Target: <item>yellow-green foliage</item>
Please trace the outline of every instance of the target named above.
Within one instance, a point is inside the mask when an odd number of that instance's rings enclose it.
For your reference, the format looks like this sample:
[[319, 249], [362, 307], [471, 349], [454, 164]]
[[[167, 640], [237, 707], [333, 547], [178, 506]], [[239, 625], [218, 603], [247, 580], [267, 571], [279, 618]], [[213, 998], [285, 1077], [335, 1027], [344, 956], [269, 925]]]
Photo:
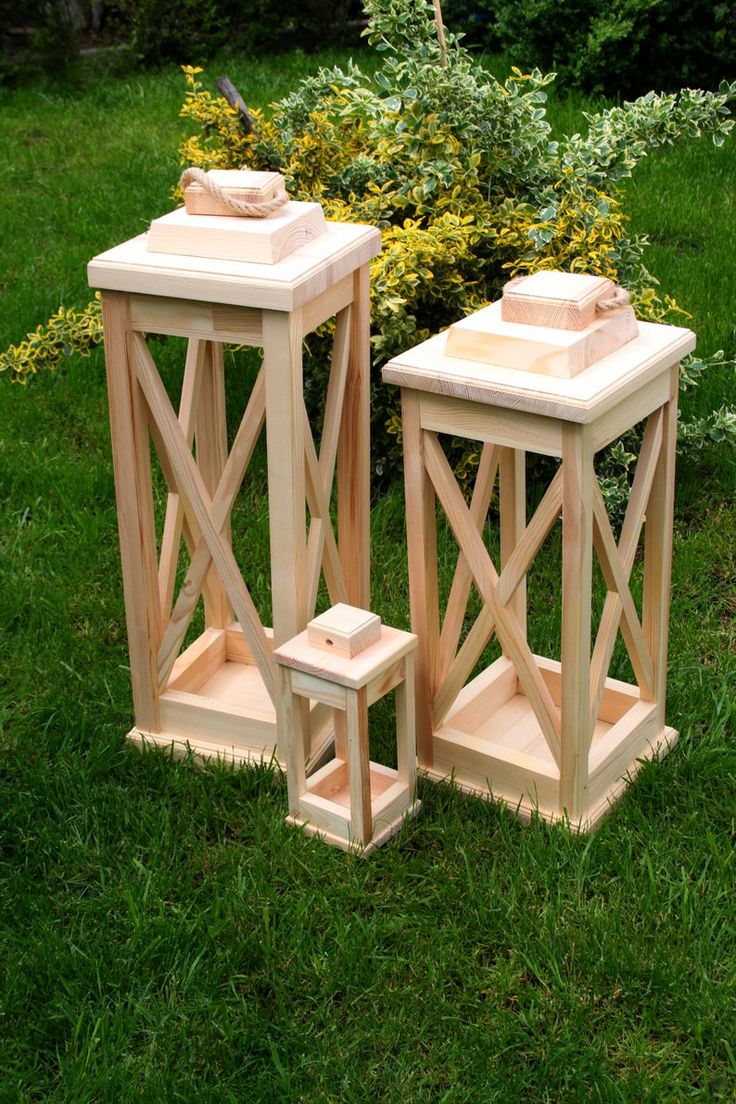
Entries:
[[[442, 64], [430, 10], [423, 0], [368, 0], [371, 41], [386, 54], [386, 66], [370, 81], [355, 67], [321, 71], [273, 108], [267, 119], [258, 114], [253, 134], [245, 135], [234, 110], [203, 88], [200, 69], [185, 67], [187, 88], [182, 114], [198, 128], [179, 150], [183, 165], [279, 169], [293, 198], [319, 200], [328, 218], [370, 223], [383, 228], [383, 251], [372, 264], [371, 303], [375, 369], [393, 355], [498, 296], [507, 278], [544, 269], [588, 271], [618, 279], [632, 290], [641, 317], [663, 320], [678, 310], [669, 298], [662, 299], [641, 262], [643, 243], [628, 239], [620, 180], [646, 151], [639, 132], [656, 144], [651, 112], [605, 113], [586, 142], [576, 135], [560, 147], [551, 140], [543, 106], [550, 77], [515, 70], [503, 85], [478, 68], [453, 40], [446, 66]], [[391, 445], [381, 431], [397, 433], [396, 396], [377, 390], [372, 404], [379, 465]], [[311, 343], [314, 377], [323, 351], [319, 340]], [[713, 103], [713, 128], [724, 121]]]
[[8, 371], [15, 382], [26, 383], [31, 376], [40, 370], [55, 370], [63, 358], [73, 352], [86, 356], [102, 339], [102, 321], [99, 295], [82, 310], [61, 307], [45, 324], [40, 325], [21, 342], [0, 353], [0, 373]]
[[[383, 251], [372, 264], [372, 326], [375, 370], [391, 356], [496, 297], [509, 277], [548, 268], [599, 273], [617, 280], [631, 290], [641, 317], [665, 321], [678, 309], [666, 295], [663, 299], [642, 263], [646, 242], [628, 236], [621, 181], [654, 146], [703, 132], [720, 142], [733, 126], [728, 104], [736, 97], [736, 85], [715, 93], [687, 90], [677, 96], [648, 96], [588, 118], [588, 133], [553, 141], [545, 114], [546, 87], [554, 77], [514, 70], [503, 84], [479, 67], [450, 34], [445, 54], [438, 44], [432, 5], [425, 0], [366, 0], [369, 40], [383, 56], [383, 67], [370, 79], [355, 66], [320, 71], [266, 113], [253, 111], [254, 131], [246, 135], [237, 111], [205, 88], [200, 67], [185, 66], [186, 93], [181, 113], [194, 128], [179, 150], [182, 164], [204, 167], [272, 169], [282, 172], [292, 198], [319, 200], [328, 218], [371, 223], [383, 230]], [[59, 327], [67, 316], [63, 313], [7, 354], [0, 365], [21, 379], [43, 363], [54, 367], [63, 343], [84, 349], [100, 329], [95, 312], [66, 327], [66, 338], [59, 343]], [[377, 389], [373, 397], [374, 443], [382, 460], [391, 446], [382, 430], [396, 427], [395, 397]], [[319, 337], [310, 341], [310, 377], [319, 378], [323, 348]]]

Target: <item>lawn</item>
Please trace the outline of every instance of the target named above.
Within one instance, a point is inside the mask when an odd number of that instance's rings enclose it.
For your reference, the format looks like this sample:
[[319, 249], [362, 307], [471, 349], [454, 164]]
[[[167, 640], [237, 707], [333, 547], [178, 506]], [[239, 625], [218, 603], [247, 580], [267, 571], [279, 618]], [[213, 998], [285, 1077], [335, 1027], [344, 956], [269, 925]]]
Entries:
[[[268, 769], [203, 769], [125, 744], [131, 712], [103, 363], [100, 350], [22, 388], [0, 377], [0, 629], [4, 660], [0, 677], [0, 948], [0, 1102], [387, 1102], [595, 1101], [666, 1102], [736, 1099], [736, 763], [734, 686], [736, 682], [736, 473], [733, 456], [711, 449], [681, 465], [678, 476], [668, 720], [682, 732], [676, 750], [659, 765], [647, 765], [610, 817], [588, 838], [537, 821], [525, 826], [491, 803], [464, 798], [449, 786], [421, 785], [422, 814], [368, 861], [333, 851], [285, 827], [286, 783]], [[180, 75], [172, 70], [108, 80], [70, 92], [25, 91], [0, 98], [3, 160], [0, 348], [19, 338], [59, 306], [86, 302], [85, 264], [92, 255], [140, 231], [167, 206], [178, 171]], [[734, 218], [735, 140], [719, 150], [704, 142], [650, 157], [628, 188], [634, 227], [652, 237], [651, 268], [691, 315], [701, 351], [736, 350], [736, 222]], [[402, 491], [397, 485], [375, 500], [373, 522], [373, 607], [388, 623], [408, 627]], [[319, 61], [299, 56], [259, 64], [231, 58], [218, 61], [254, 105], [278, 98]], [[264, 564], [256, 569], [256, 596], [267, 608], [267, 511], [255, 478], [237, 508], [261, 536]], [[690, 414], [733, 400], [733, 375], [723, 368], [688, 401]], [[541, 599], [530, 607], [536, 634], [555, 643], [560, 612]], [[585, 100], [552, 103], [555, 126], [580, 127]], [[181, 344], [171, 339], [156, 351], [165, 372], [175, 375]], [[390, 716], [380, 714], [376, 749], [388, 753]], [[556, 577], [553, 547], [547, 579]]]

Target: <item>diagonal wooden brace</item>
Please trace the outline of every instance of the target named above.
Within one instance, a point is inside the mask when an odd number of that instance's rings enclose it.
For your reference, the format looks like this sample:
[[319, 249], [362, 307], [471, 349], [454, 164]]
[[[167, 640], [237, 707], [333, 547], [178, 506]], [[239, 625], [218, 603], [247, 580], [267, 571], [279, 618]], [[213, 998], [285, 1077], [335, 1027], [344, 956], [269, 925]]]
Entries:
[[621, 604], [622, 619], [621, 628], [637, 680], [645, 698], [652, 693], [652, 664], [629, 587], [629, 576], [621, 562], [599, 485], [596, 479], [593, 489], [594, 544], [608, 590], [617, 593]]
[[561, 754], [560, 738], [561, 728], [560, 714], [538, 669], [532, 653], [514, 613], [499, 601], [497, 595], [498, 575], [482, 539], [469, 514], [468, 509], [435, 433], [426, 431], [424, 435], [427, 471], [445, 511], [456, 539], [463, 550], [476, 585], [494, 620], [497, 634], [507, 655], [514, 665], [519, 679], [534, 710], [544, 738], [555, 761], [559, 767]]
[[[265, 389], [263, 368], [255, 383], [212, 504], [213, 519], [221, 532], [228, 518], [263, 425], [265, 417]], [[184, 638], [204, 585], [211, 562], [211, 555], [206, 543], [200, 539], [193, 553], [186, 579], [180, 591], [158, 653], [158, 676], [160, 689], [164, 689], [174, 663], [181, 649]]]
[[185, 515], [191, 516], [198, 526], [250, 647], [268, 693], [273, 700], [275, 692], [273, 662], [270, 646], [229, 544], [221, 539], [221, 530], [212, 517], [212, 504], [166, 392], [142, 336], [136, 333], [131, 341], [136, 373], [152, 417], [151, 431], [161, 459], [163, 453], [171, 467], [184, 507]]
[[[449, 595], [437, 651], [437, 662], [435, 674], [435, 685], [440, 686], [447, 675], [456, 653], [470, 591], [472, 576], [463, 553], [459, 548], [456, 567]], [[481, 455], [470, 506], [470, 515], [479, 532], [483, 528], [493, 494], [500, 457], [500, 447], [485, 443]]]
[[[618, 544], [618, 553], [627, 580], [631, 573], [662, 443], [663, 407], [649, 415], [631, 493]], [[590, 691], [592, 728], [598, 715], [623, 607], [617, 592], [607, 594], [591, 660]]]

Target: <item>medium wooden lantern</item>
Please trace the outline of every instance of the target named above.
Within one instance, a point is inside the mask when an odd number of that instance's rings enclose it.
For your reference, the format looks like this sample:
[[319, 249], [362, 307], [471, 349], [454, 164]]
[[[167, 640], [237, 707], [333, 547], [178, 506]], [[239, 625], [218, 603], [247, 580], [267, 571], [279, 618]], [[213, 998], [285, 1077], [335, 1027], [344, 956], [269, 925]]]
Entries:
[[[131, 738], [239, 762], [275, 758], [285, 766], [286, 750], [276, 733], [274, 645], [290, 640], [312, 618], [322, 570], [332, 602], [369, 603], [369, 261], [380, 249], [380, 232], [368, 226], [326, 223], [318, 205], [286, 202], [264, 219], [179, 211], [154, 222], [151, 231], [94, 258], [88, 267], [91, 286], [102, 289], [110, 415], [135, 722]], [[264, 424], [267, 438], [273, 628], [265, 627], [249, 593], [247, 565], [236, 562], [231, 539], [230, 512]], [[315, 446], [303, 397], [302, 344], [304, 337], [334, 317], [334, 341], [320, 447]], [[226, 433], [224, 342], [264, 348], [264, 362], [231, 444]], [[146, 340], [148, 334], [178, 334], [190, 339], [178, 409], [170, 401]], [[333, 738], [330, 710], [313, 702], [305, 754], [317, 759]], [[236, 173], [236, 196], [272, 202], [273, 183]], [[156, 518], [152, 487], [151, 442], [169, 488], [164, 515]], [[194, 641], [182, 647], [200, 597], [204, 606], [204, 630]], [[337, 534], [333, 532], [329, 507], [336, 468], [338, 489]], [[176, 589], [181, 547], [187, 562], [183, 583]]]
[[[525, 814], [536, 810], [549, 820], [564, 818], [583, 830], [597, 823], [644, 759], [666, 751], [678, 736], [664, 721], [679, 359], [694, 348], [694, 335], [685, 329], [636, 322], [623, 297], [598, 277], [545, 273], [514, 284], [513, 304], [498, 303], [394, 359], [384, 370], [384, 380], [401, 386], [412, 628], [419, 637], [417, 680], [417, 734], [419, 767], [432, 779], [452, 778], [467, 792], [498, 797]], [[527, 641], [526, 575], [560, 513], [562, 517], [562, 614], [560, 662], [533, 654]], [[643, 439], [630, 500], [618, 540], [614, 535], [594, 468], [594, 455], [638, 423], [643, 423]], [[460, 551], [442, 624], [439, 609], [436, 543], [436, 499], [444, 510]], [[440, 444], [444, 435], [483, 443], [477, 477], [469, 506]], [[526, 518], [525, 451], [558, 458], [561, 462], [532, 518]], [[497, 476], [499, 485], [500, 562], [494, 563], [481, 536]], [[619, 630], [632, 663], [636, 686], [606, 677]], [[607, 592], [596, 636], [591, 630], [593, 554], [600, 564]], [[630, 578], [645, 521], [643, 600], [641, 614], [631, 593]], [[502, 649], [501, 657], [468, 682], [494, 632]], [[472, 585], [481, 597], [482, 611], [469, 627], [465, 610]]]
[[[398, 831], [405, 817], [416, 814], [420, 803], [415, 801], [416, 761], [414, 710], [414, 653], [417, 641], [414, 635], [382, 625], [378, 616], [340, 603], [308, 624], [307, 630], [275, 651], [279, 684], [279, 720], [287, 741], [287, 775], [290, 811], [287, 821], [343, 850], [370, 852]], [[308, 701], [320, 702], [334, 710], [335, 756], [308, 779], [305, 772], [303, 726]], [[397, 770], [369, 760], [368, 707], [394, 689], [396, 697]]]

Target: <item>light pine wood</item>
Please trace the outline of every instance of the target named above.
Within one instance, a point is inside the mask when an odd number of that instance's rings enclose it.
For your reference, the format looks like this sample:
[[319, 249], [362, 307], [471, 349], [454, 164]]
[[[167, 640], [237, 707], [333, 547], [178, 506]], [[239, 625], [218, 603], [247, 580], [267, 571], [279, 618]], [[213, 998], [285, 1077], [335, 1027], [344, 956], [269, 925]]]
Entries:
[[[266, 203], [285, 190], [284, 178], [280, 173], [249, 170], [223, 170], [213, 169], [208, 171], [208, 178], [230, 198], [245, 203]], [[184, 190], [185, 210], [192, 215], [225, 215], [232, 216], [233, 212], [214, 195], [199, 183], [191, 182]]]
[[[292, 726], [286, 730], [287, 745], [294, 741], [304, 742], [304, 722], [293, 718], [306, 698], [329, 705], [334, 712], [335, 756], [307, 781], [303, 759], [290, 752], [286, 768], [298, 775], [289, 779], [290, 814], [287, 820], [333, 845], [367, 851], [395, 832], [405, 816], [414, 814], [420, 805], [413, 799], [416, 777], [416, 750], [414, 720], [414, 677], [413, 656], [417, 643], [416, 636], [379, 624], [380, 638], [351, 656], [323, 646], [323, 633], [318, 630], [316, 642], [310, 639], [311, 624], [308, 629], [275, 650], [279, 688], [279, 725]], [[369, 750], [368, 713], [370, 704], [395, 689], [396, 696], [397, 771], [370, 761]], [[345, 607], [329, 611], [318, 620], [335, 634], [364, 631], [367, 611], [353, 610], [347, 613]]]
[[[212, 519], [219, 534], [224, 526], [250, 460], [265, 419], [265, 373], [261, 371], [256, 380], [228, 459], [217, 491], [212, 502]], [[211, 562], [211, 554], [206, 541], [200, 540], [192, 556], [187, 577], [178, 596], [163, 637], [158, 657], [159, 684], [163, 687], [172, 665], [180, 649], [204, 585], [204, 581]]]
[[381, 639], [381, 619], [377, 614], [341, 603], [339, 603], [323, 614], [311, 620], [307, 626], [307, 638], [311, 646], [328, 650], [334, 649], [335, 653], [347, 658], [353, 657]]
[[457, 694], [447, 717], [447, 725], [451, 728], [471, 732], [476, 731], [490, 715], [518, 693], [518, 681], [513, 663], [507, 658], [502, 656], [479, 674]]
[[[463, 552], [459, 549], [456, 567], [448, 599], [437, 649], [437, 662], [435, 676], [435, 685], [439, 686], [446, 676], [457, 651], [472, 580], [472, 576]], [[470, 508], [471, 517], [480, 533], [483, 529], [492, 497], [498, 469], [500, 450], [495, 446], [484, 444], [478, 466]]]
[[[158, 575], [162, 620], [167, 617], [172, 604], [179, 553], [182, 536], [183, 511], [178, 493], [170, 491], [167, 497], [167, 505], [162, 534]], [[184, 435], [190, 448], [193, 440], [198, 395], [203, 373], [206, 347], [203, 341], [194, 340], [189, 342], [179, 408], [179, 421]]]
[[471, 439], [556, 457], [561, 456], [562, 448], [561, 426], [552, 419], [494, 407], [489, 408], [486, 403], [468, 401], [452, 396], [429, 394], [423, 396], [421, 407], [421, 428], [450, 435], [457, 434]]
[[637, 337], [638, 327], [633, 310], [628, 306], [596, 316], [582, 329], [556, 329], [507, 321], [502, 318], [502, 307], [499, 301], [452, 325], [447, 335], [446, 356], [463, 360], [566, 379], [575, 377]]
[[[200, 386], [195, 437], [197, 465], [209, 495], [214, 500], [227, 460], [228, 452], [223, 352], [221, 343], [207, 342], [202, 382]], [[205, 625], [226, 628], [232, 619], [232, 610], [217, 572], [214, 568], [209, 571], [205, 585]], [[229, 516], [219, 530], [226, 541], [230, 542]]]
[[616, 286], [607, 278], [588, 274], [553, 271], [541, 271], [517, 280], [504, 288], [501, 303], [501, 314], [504, 321], [546, 327], [581, 331], [594, 319], [598, 303], [612, 297]]
[[[340, 330], [340, 322], [338, 317], [345, 310], [349, 311], [353, 301], [354, 279], [351, 273], [332, 285], [315, 298], [306, 302], [302, 307], [303, 335], [306, 336], [329, 319], [336, 317], [336, 329]], [[350, 331], [348, 326], [343, 340], [347, 343], [350, 339], [349, 335]], [[334, 343], [340, 342], [336, 335]], [[333, 361], [336, 354], [333, 346]], [[349, 322], [350, 316], [348, 312], [347, 321]]]
[[136, 725], [156, 731], [160, 724], [158, 703], [155, 691], [156, 650], [160, 633], [160, 606], [155, 546], [152, 536], [152, 504], [145, 418], [140, 408], [137, 384], [128, 349], [129, 322], [126, 297], [116, 293], [107, 293], [102, 297], [112, 453], [115, 476], [122, 572], [129, 647], [132, 691]]
[[303, 730], [303, 712], [291, 689], [290, 673], [287, 668], [277, 665], [277, 722], [279, 727], [285, 734], [289, 813], [294, 815], [298, 814], [300, 799], [306, 788], [305, 746], [306, 736]]
[[338, 543], [348, 602], [360, 608], [368, 608], [370, 604], [370, 323], [369, 269], [366, 264], [354, 271], [353, 305], [350, 314], [350, 336], [346, 386], [339, 435], [337, 465], [338, 503]]
[[[665, 455], [673, 456], [676, 420], [677, 358], [695, 340], [688, 331], [642, 324], [640, 336], [572, 380], [547, 380], [488, 365], [484, 374], [445, 355], [446, 335], [440, 335], [403, 354], [384, 371], [384, 378], [402, 385], [408, 547], [413, 628], [420, 634], [419, 667], [426, 663], [427, 683], [417, 682], [417, 716], [429, 716], [428, 736], [419, 722], [419, 768], [429, 779], [452, 778], [464, 792], [501, 798], [526, 816], [536, 810], [549, 821], [564, 819], [583, 831], [597, 823], [639, 768], [639, 761], [666, 752], [678, 735], [664, 724], [664, 683], [674, 475]], [[538, 552], [561, 512], [563, 521], [562, 663], [531, 655], [514, 601]], [[501, 457], [501, 562], [497, 570], [479, 533], [475, 510], [465, 502], [436, 434], [485, 442], [485, 459], [497, 447]], [[644, 418], [647, 422], [629, 504], [618, 542], [614, 538], [592, 463], [597, 449]], [[454, 631], [444, 639], [430, 628], [439, 621], [435, 540], [435, 492], [484, 606], [460, 647], [453, 628], [466, 617], [457, 575], [444, 621]], [[520, 455], [524, 449], [560, 457], [562, 462], [532, 518], [525, 525]], [[595, 549], [609, 591], [591, 656], [592, 561]], [[631, 686], [607, 677], [613, 646], [620, 628], [639, 685]], [[645, 574], [648, 586], [640, 620], [629, 582], [645, 513]], [[505, 655], [467, 683], [491, 634], [495, 632]]]
[[373, 830], [372, 816], [368, 737], [368, 710], [365, 687], [348, 695], [346, 715], [348, 732], [348, 765], [350, 781], [350, 802], [352, 835], [362, 844], [370, 842]]
[[435, 727], [442, 722], [464, 684], [478, 661], [480, 655], [490, 639], [494, 629], [494, 618], [489, 606], [485, 604], [452, 661], [443, 680], [439, 685], [432, 702], [432, 722]]
[[187, 692], [196, 693], [201, 687], [227, 660], [227, 647], [225, 630], [216, 628], [206, 628], [202, 634], [179, 656], [173, 668], [168, 684], [168, 689]]
[[[660, 451], [662, 439], [662, 409], [649, 416], [645, 430], [630, 497], [621, 531], [618, 552], [625, 577], [629, 578], [633, 565]], [[621, 613], [621, 599], [617, 593], [608, 593], [606, 598], [591, 659], [591, 717], [597, 716], [619, 626]]]
[[458, 542], [463, 549], [477, 588], [493, 617], [497, 634], [505, 652], [513, 660], [519, 678], [534, 708], [553, 756], [557, 762], [560, 756], [560, 716], [540, 676], [522, 629], [512, 611], [499, 603], [496, 592], [498, 581], [498, 575], [479, 534], [468, 518], [468, 511], [445, 456], [434, 434], [428, 432], [425, 436], [425, 454], [428, 472]]
[[263, 342], [261, 312], [252, 308], [181, 300], [173, 298], [145, 295], [130, 295], [131, 328], [139, 332], [165, 334], [195, 338], [205, 341], [226, 341], [241, 345], [261, 346]]
[[630, 395], [617, 406], [610, 409], [592, 423], [594, 449], [596, 453], [619, 438], [635, 424], [659, 409], [668, 401], [669, 395], [668, 373], [664, 372], [647, 383], [638, 391]]
[[670, 397], [662, 412], [662, 441], [647, 508], [644, 568], [643, 615], [643, 630], [653, 667], [652, 689], [658, 710], [658, 727], [663, 729], [665, 722], [667, 659], [673, 530], [674, 490], [678, 404], [679, 364], [669, 371]]
[[277, 646], [290, 639], [307, 624], [306, 554], [306, 497], [304, 466], [305, 441], [303, 409], [302, 348], [300, 320], [293, 314], [287, 315], [264, 311], [266, 391], [266, 421], [270, 518], [271, 567], [274, 592], [280, 595], [280, 610], [274, 610], [274, 641]]
[[588, 778], [588, 751], [590, 743], [590, 714], [589, 701], [592, 589], [593, 518], [593, 456], [590, 431], [588, 427], [565, 426], [563, 430], [562, 577], [561, 714], [560, 805], [572, 822], [578, 822], [584, 813]]
[[169, 400], [146, 345], [140, 335], [132, 334], [131, 343], [137, 378], [145, 395], [151, 417], [151, 431], [162, 465], [170, 464], [184, 508], [185, 515], [190, 514], [194, 522], [200, 529], [237, 617], [248, 639], [265, 685], [272, 697], [274, 693], [272, 659], [257, 612], [241, 576], [230, 545], [224, 541], [212, 517], [212, 503], [195, 462], [188, 448]]
[[348, 594], [342, 563], [332, 527], [329, 505], [331, 487], [325, 487], [306, 411], [302, 402], [304, 430], [305, 489], [310, 512], [310, 527], [306, 552], [307, 572], [307, 616], [311, 617], [315, 608], [321, 568], [323, 570], [330, 600], [334, 602], [347, 602]]
[[246, 262], [272, 266], [325, 233], [326, 226], [321, 206], [317, 203], [307, 203], [290, 201], [267, 218], [246, 218], [235, 215], [203, 214], [190, 214], [182, 207], [152, 221], [148, 234], [147, 249], [152, 253]]
[[439, 607], [435, 496], [433, 487], [426, 470], [424, 447], [425, 438], [421, 426], [419, 397], [407, 389], [401, 395], [404, 460], [405, 500], [411, 625], [418, 638], [416, 677], [417, 704], [416, 709], [418, 763], [424, 766], [432, 766], [433, 744], [432, 736], [433, 724], [431, 704], [435, 694], [434, 661], [439, 641]]
[[[147, 253], [145, 239], [136, 239], [93, 261], [90, 266], [120, 305], [121, 340], [114, 318], [108, 344], [112, 342], [118, 397], [131, 424], [121, 458], [121, 539], [140, 560], [142, 543], [148, 564], [124, 573], [129, 623], [148, 661], [132, 661], [137, 720], [131, 739], [146, 740], [236, 762], [276, 758], [286, 765], [278, 744], [273, 695], [273, 630], [262, 625], [232, 554], [228, 518], [266, 417], [265, 380], [274, 357], [283, 369], [284, 332], [290, 345], [285, 375], [293, 391], [278, 407], [300, 421], [304, 448], [290, 466], [292, 485], [302, 484], [301, 507], [288, 495], [270, 496], [271, 513], [281, 510], [293, 518], [309, 509], [311, 518], [309, 576], [296, 584], [282, 573], [279, 587], [272, 578], [274, 621], [291, 619], [288, 632], [295, 628], [299, 591], [315, 599], [320, 570], [337, 601], [348, 597], [330, 517], [330, 496], [345, 408], [355, 405], [352, 425], [367, 413], [366, 377], [348, 367], [360, 359], [350, 343], [363, 334], [367, 366], [367, 262], [379, 248], [379, 235], [373, 228], [335, 225], [286, 260], [267, 266]], [[316, 453], [305, 413], [300, 376], [301, 338], [337, 313], [320, 454]], [[264, 345], [265, 361], [228, 456], [225, 425], [222, 341]], [[179, 334], [191, 338], [184, 381], [176, 414], [163, 387], [143, 337], [147, 332]], [[321, 761], [335, 733], [328, 706], [302, 701], [306, 769]], [[337, 519], [351, 496], [356, 535], [342, 517], [345, 543], [365, 584], [368, 565], [367, 493], [360, 499], [346, 494]], [[150, 483], [149, 434], [156, 449], [169, 490], [158, 566]], [[209, 629], [180, 655], [195, 608], [203, 596]], [[396, 671], [385, 671], [368, 690], [368, 696], [395, 685]], [[183, 542], [190, 560], [180, 592], [174, 595]], [[356, 328], [353, 299], [357, 286], [362, 297], [363, 324]], [[366, 403], [364, 414], [357, 411], [356, 387]], [[277, 315], [267, 337], [264, 314]], [[354, 279], [356, 268], [365, 270], [362, 282]], [[306, 626], [307, 609], [300, 616], [299, 628]], [[209, 639], [210, 631], [219, 633], [215, 647]]]
[[416, 749], [415, 676], [414, 655], [410, 654], [406, 657], [403, 669], [405, 678], [396, 685], [397, 767], [399, 781], [405, 786], [412, 796], [416, 790]]
[[[497, 418], [503, 430], [502, 411], [541, 414], [540, 422], [549, 421], [545, 431], [552, 434], [555, 421], [594, 422], [644, 387], [695, 347], [695, 336], [688, 330], [640, 321], [638, 337], [572, 379], [564, 379], [447, 357], [445, 352], [447, 332], [435, 336], [390, 361], [382, 371], [383, 381], [418, 391], [424, 391], [490, 406], [485, 437], [469, 432], [467, 436], [560, 456], [559, 449], [548, 452], [518, 438], [502, 440], [495, 432]], [[630, 425], [645, 415], [633, 408]], [[519, 431], [523, 432], [524, 419], [518, 418]]]
[[[501, 450], [499, 467], [500, 555], [501, 577], [506, 566], [523, 537], [526, 529], [526, 487], [525, 454], [523, 450], [506, 448]], [[526, 636], [526, 586], [525, 573], [511, 591], [504, 604], [511, 608], [524, 636]]]
[[593, 491], [594, 533], [594, 544], [608, 591], [618, 594], [622, 614], [621, 628], [637, 681], [644, 697], [651, 700], [653, 675], [651, 659], [628, 583], [628, 576], [620, 560], [617, 547], [599, 485], [594, 480]]
[[504, 605], [508, 604], [524, 580], [535, 557], [559, 515], [562, 504], [562, 468], [554, 476], [532, 518], [520, 534], [514, 546], [509, 543], [506, 562], [500, 575], [497, 589], [499, 601]]
[[289, 312], [310, 303], [332, 286], [355, 271], [356, 267], [367, 264], [380, 250], [380, 232], [372, 227], [343, 223], [327, 223], [326, 232], [276, 264], [265, 267], [257, 263], [148, 252], [146, 235], [141, 235], [93, 258], [87, 268], [91, 287], [131, 292], [140, 295], [161, 297]]
[[414, 651], [417, 641], [416, 635], [381, 624], [381, 639], [349, 659], [333, 650], [314, 646], [309, 641], [308, 631], [304, 630], [291, 640], [275, 648], [274, 655], [277, 661], [294, 669], [308, 673], [354, 690], [362, 688], [378, 676], [392, 668], [397, 661]]

